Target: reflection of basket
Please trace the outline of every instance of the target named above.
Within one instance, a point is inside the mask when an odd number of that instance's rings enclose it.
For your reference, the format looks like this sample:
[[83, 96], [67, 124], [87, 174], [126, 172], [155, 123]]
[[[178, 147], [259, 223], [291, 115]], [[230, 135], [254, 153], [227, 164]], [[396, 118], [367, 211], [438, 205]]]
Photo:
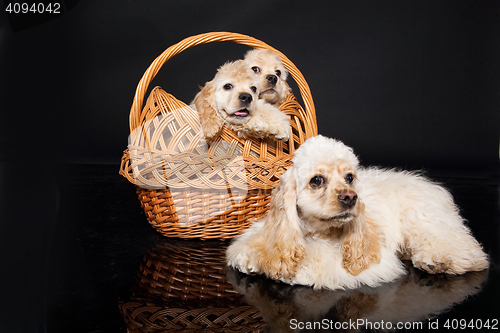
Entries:
[[120, 301], [119, 308], [129, 332], [226, 332], [230, 331], [241, 332], [260, 332], [264, 331], [265, 324], [259, 311], [242, 300], [243, 296], [236, 293], [226, 278], [224, 253], [227, 245], [223, 243], [186, 244], [178, 245], [174, 243], [167, 243], [161, 240], [144, 257], [138, 272], [131, 296]]
[[[263, 217], [268, 210], [270, 191], [290, 165], [293, 152], [308, 138], [317, 135], [316, 117], [313, 103], [309, 88], [301, 73], [287, 57], [272, 47], [254, 38], [239, 34], [224, 32], [215, 32], [189, 37], [165, 50], [149, 67], [139, 82], [130, 114], [130, 133], [147, 123], [153, 123], [158, 116], [163, 116], [166, 123], [157, 127], [164, 131], [168, 129], [169, 138], [163, 137], [161, 132], [147, 133], [147, 154], [154, 157], [155, 170], [151, 171], [148, 164], [139, 177], [147, 181], [153, 178], [163, 177], [166, 181], [164, 188], [145, 188], [137, 180], [138, 167], [130, 153], [131, 146], [124, 153], [119, 173], [136, 185], [139, 199], [150, 223], [157, 231], [166, 236], [185, 238], [216, 239], [228, 239], [237, 235], [250, 224], [251, 220]], [[279, 108], [290, 117], [292, 133], [289, 142], [274, 142], [264, 139], [240, 139], [235, 132], [224, 127], [216, 142], [228, 143], [232, 147], [236, 147], [244, 165], [243, 172], [231, 171], [228, 179], [228, 174], [219, 174], [213, 164], [216, 159], [222, 165], [227, 164], [232, 156], [210, 156], [210, 158], [196, 158], [188, 154], [182, 156], [183, 169], [178, 169], [171, 152], [186, 151], [186, 147], [194, 147], [193, 142], [199, 142], [199, 120], [195, 111], [158, 87], [154, 88], [141, 111], [147, 88], [165, 62], [188, 48], [203, 44], [224, 41], [234, 42], [256, 48], [272, 49], [280, 54], [283, 64], [299, 87], [305, 110], [298, 103], [292, 93]], [[195, 177], [202, 186], [174, 190], [168, 187], [169, 182], [186, 178], [186, 172]], [[234, 191], [225, 196], [210, 189], [221, 188], [221, 179], [227, 180], [232, 184], [249, 184], [243, 192]], [[212, 163], [212, 169], [206, 170]]]
[[236, 293], [231, 285], [226, 282], [225, 264], [225, 251], [228, 245], [224, 243], [204, 243], [191, 246], [183, 242], [178, 245], [171, 242], [163, 242], [159, 241], [153, 250], [145, 255], [139, 269], [136, 283], [142, 294], [148, 294], [155, 297], [185, 300], [198, 299], [235, 297]]

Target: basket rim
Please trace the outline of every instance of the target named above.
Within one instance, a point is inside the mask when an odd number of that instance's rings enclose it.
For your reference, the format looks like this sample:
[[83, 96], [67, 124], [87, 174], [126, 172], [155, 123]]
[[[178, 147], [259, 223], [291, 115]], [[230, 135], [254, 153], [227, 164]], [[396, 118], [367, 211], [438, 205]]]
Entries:
[[[253, 37], [238, 33], [221, 31], [198, 34], [184, 39], [177, 43], [170, 46], [157, 57], [150, 65], [143, 75], [137, 86], [129, 116], [130, 133], [141, 124], [141, 115], [145, 97], [149, 85], [165, 63], [170, 59], [182, 52], [194, 46], [217, 42], [222, 42], [226, 41], [244, 45], [259, 49], [271, 49], [279, 54], [284, 66], [297, 84], [303, 101], [307, 118], [306, 121], [310, 124], [317, 124], [314, 104], [309, 86], [304, 77], [297, 67], [281, 52], [273, 47]], [[318, 135], [317, 126], [313, 126], [314, 135]]]

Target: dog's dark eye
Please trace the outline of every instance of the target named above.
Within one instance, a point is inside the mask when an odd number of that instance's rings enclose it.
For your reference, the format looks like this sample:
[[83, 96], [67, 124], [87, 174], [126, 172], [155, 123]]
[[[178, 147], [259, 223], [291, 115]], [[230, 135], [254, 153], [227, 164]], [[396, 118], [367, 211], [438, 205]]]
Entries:
[[278, 77], [281, 75], [281, 71], [280, 70], [276, 70], [276, 72], [275, 72]]
[[345, 176], [345, 181], [346, 179], [347, 184], [352, 184], [352, 181], [353, 183], [355, 177], [354, 176], [354, 175], [350, 173]]
[[233, 88], [232, 84], [228, 84], [230, 83], [226, 84], [223, 86], [224, 91], [225, 90], [231, 90]]
[[257, 74], [261, 73], [260, 72], [260, 68], [256, 66], [252, 67], [252, 70]]
[[309, 185], [314, 188], [318, 188], [324, 185], [325, 184], [325, 180], [322, 176], [318, 175], [317, 175], [310, 179]]
[[254, 86], [250, 87], [250, 89], [254, 92], [258, 91], [256, 90], [258, 89]]

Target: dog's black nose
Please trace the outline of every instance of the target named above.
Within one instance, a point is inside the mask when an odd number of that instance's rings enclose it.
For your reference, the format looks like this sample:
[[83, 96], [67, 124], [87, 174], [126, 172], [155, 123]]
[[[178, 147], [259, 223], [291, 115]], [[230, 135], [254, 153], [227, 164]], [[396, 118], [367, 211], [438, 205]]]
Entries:
[[243, 103], [247, 105], [251, 103], [252, 101], [252, 96], [250, 94], [246, 93], [241, 93], [239, 96], [239, 100]]
[[266, 78], [267, 81], [273, 85], [276, 85], [278, 79], [276, 75], [267, 75]]
[[340, 193], [338, 197], [339, 201], [349, 207], [353, 207], [356, 204], [357, 200], [357, 194], [353, 191], [347, 190], [349, 191], [344, 191]]

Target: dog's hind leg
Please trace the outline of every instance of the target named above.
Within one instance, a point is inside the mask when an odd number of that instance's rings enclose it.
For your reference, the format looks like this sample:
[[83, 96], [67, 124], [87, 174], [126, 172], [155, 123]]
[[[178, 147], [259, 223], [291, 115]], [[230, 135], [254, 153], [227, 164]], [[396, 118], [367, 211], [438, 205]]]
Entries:
[[478, 271], [486, 269], [489, 265], [487, 256], [479, 243], [473, 236], [461, 217], [450, 193], [438, 185], [419, 179], [416, 190], [409, 194], [407, 199], [401, 200], [408, 203], [403, 211], [402, 220], [405, 237], [405, 248], [411, 252], [411, 259], [415, 267], [433, 273], [463, 274], [468, 271]]

